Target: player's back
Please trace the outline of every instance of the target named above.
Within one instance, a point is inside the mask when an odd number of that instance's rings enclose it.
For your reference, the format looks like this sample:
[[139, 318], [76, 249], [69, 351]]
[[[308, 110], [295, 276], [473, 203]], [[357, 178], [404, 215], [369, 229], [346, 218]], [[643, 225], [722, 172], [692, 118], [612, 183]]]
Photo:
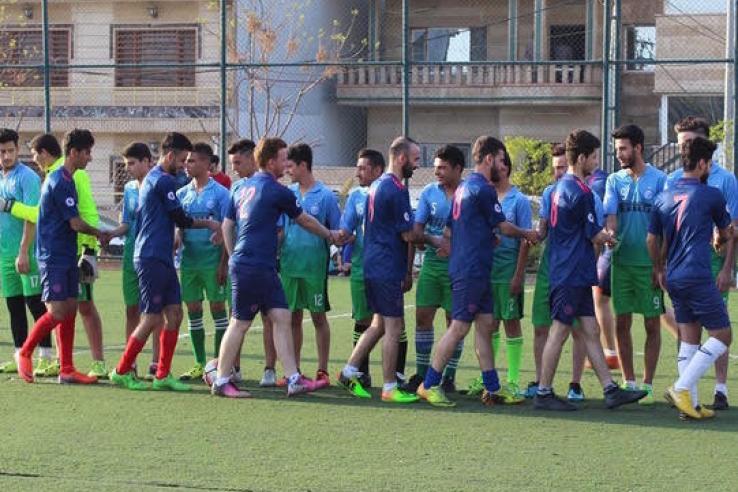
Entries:
[[352, 275], [357, 274], [363, 275], [363, 258], [364, 226], [365, 214], [368, 195], [368, 187], [357, 187], [351, 191], [346, 201], [343, 213], [341, 217], [340, 228], [350, 233], [354, 234], [355, 238], [351, 252]]
[[77, 252], [77, 234], [71, 227], [69, 223], [70, 218], [78, 215], [77, 208], [77, 196], [72, 177], [65, 168], [61, 167], [49, 174], [44, 182], [39, 203], [39, 215], [37, 225], [37, 258], [39, 263], [54, 264], [65, 264], [76, 262]]
[[138, 229], [135, 245], [134, 260], [157, 260], [173, 265], [174, 222], [169, 215], [170, 211], [180, 206], [176, 196], [176, 186], [174, 178], [158, 165], [151, 169], [144, 179], [139, 192]]

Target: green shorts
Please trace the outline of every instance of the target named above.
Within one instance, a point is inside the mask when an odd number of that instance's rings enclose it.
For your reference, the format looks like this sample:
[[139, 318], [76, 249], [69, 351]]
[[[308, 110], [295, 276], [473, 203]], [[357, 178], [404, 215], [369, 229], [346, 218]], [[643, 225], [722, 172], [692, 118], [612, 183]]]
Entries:
[[451, 282], [449, 277], [447, 264], [438, 264], [429, 262], [423, 264], [417, 281], [416, 302], [416, 307], [442, 307], [446, 312], [450, 314], [452, 305], [451, 298]]
[[180, 274], [181, 280], [181, 285], [182, 301], [186, 303], [198, 302], [202, 302], [206, 296], [209, 303], [218, 303], [225, 302], [228, 296], [229, 288], [228, 290], [229, 282], [227, 281], [222, 286], [217, 283], [215, 267], [205, 269], [182, 269]]
[[140, 296], [138, 278], [135, 270], [124, 267], [122, 274], [122, 286], [124, 302], [125, 306], [138, 306], [140, 301]]
[[350, 281], [351, 296], [352, 302], [352, 319], [359, 321], [372, 318], [374, 313], [370, 310], [366, 296], [365, 290], [365, 286], [363, 278], [356, 278], [352, 277]]
[[534, 327], [550, 327], [552, 323], [552, 319], [550, 313], [549, 282], [548, 271], [542, 272], [540, 267], [536, 279], [532, 307], [532, 323]]
[[2, 290], [2, 296], [6, 298], [21, 296], [32, 296], [41, 294], [41, 286], [38, 266], [34, 255], [29, 254], [30, 270], [28, 274], [21, 274], [17, 272], [15, 264], [16, 257], [0, 257], [0, 282]]
[[616, 315], [629, 314], [641, 314], [646, 318], [657, 317], [664, 313], [663, 292], [652, 284], [652, 266], [641, 266], [623, 265], [613, 261], [611, 275], [613, 309]]
[[[719, 273], [723, 266], [724, 258], [720, 256], [713, 251], [711, 261], [711, 269], [713, 278], [716, 279]], [[727, 306], [730, 290], [725, 291], [720, 293], [724, 302]]]
[[493, 300], [493, 315], [496, 320], [520, 320], [523, 316], [523, 303], [524, 297], [523, 293], [516, 296], [510, 296], [510, 283], [492, 283], [491, 288]]
[[330, 310], [330, 306], [327, 291], [327, 277], [313, 278], [304, 278], [290, 277], [283, 274], [280, 277], [290, 311], [295, 311], [306, 309], [313, 313], [323, 313]]

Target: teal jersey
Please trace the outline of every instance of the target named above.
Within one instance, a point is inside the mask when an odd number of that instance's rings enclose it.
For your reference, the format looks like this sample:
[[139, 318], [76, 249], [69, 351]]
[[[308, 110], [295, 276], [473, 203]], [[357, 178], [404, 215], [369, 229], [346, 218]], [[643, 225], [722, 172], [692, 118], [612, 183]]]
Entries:
[[[415, 223], [425, 225], [424, 233], [431, 236], [442, 236], [452, 207], [453, 195], [447, 196], [445, 189], [438, 183], [430, 183], [421, 192], [415, 214]], [[424, 262], [426, 261], [448, 265], [448, 258], [438, 258], [436, 248], [426, 244], [426, 250]]]
[[352, 252], [351, 261], [351, 277], [358, 280], [363, 280], [363, 251], [364, 229], [364, 219], [369, 187], [357, 187], [352, 190], [348, 196], [340, 222], [340, 229], [355, 236]]
[[[0, 197], [6, 200], [14, 200], [26, 205], [35, 206], [39, 204], [41, 182], [40, 178], [32, 169], [17, 161], [15, 166], [8, 172], [0, 171]], [[24, 226], [24, 221], [13, 216], [9, 213], [0, 213], [0, 257], [17, 257]]]
[[604, 203], [604, 212], [606, 216], [617, 215], [617, 244], [613, 250], [613, 261], [624, 265], [641, 266], [650, 266], [651, 264], [646, 245], [646, 239], [651, 212], [656, 198], [663, 189], [666, 182], [666, 174], [647, 163], [643, 175], [636, 179], [626, 170], [621, 170], [608, 176], [606, 184]]
[[[286, 276], [298, 278], [321, 278], [326, 276], [329, 258], [329, 245], [324, 239], [306, 230], [300, 226], [292, 219], [282, 216], [281, 220], [284, 232], [284, 237], [281, 249], [280, 262], [280, 272]], [[314, 186], [302, 196], [298, 182], [289, 186], [303, 210], [329, 229], [333, 230], [338, 229], [341, 215], [337, 201], [332, 191], [320, 182], [316, 182]]]
[[[516, 269], [521, 240], [500, 234], [500, 243], [494, 250], [494, 257], [491, 278], [493, 283], [508, 283], [512, 278]], [[523, 229], [532, 229], [532, 210], [529, 199], [517, 187], [512, 186], [501, 202], [502, 209], [506, 221]]]
[[[208, 219], [222, 222], [225, 217], [230, 200], [230, 195], [228, 190], [214, 180], [211, 177], [205, 187], [198, 193], [194, 180], [181, 188], [177, 192], [177, 197], [185, 213], [195, 219]], [[189, 228], [182, 231], [183, 247], [181, 265], [182, 269], [202, 269], [216, 267], [220, 262], [223, 250], [222, 246], [212, 245], [211, 240], [212, 232], [208, 229], [197, 229]]]
[[121, 217], [121, 223], [128, 225], [128, 229], [125, 238], [123, 257], [123, 268], [134, 270], [133, 259], [133, 255], [135, 247], [135, 242], [137, 230], [137, 217], [139, 190], [139, 181], [133, 180], [125, 184], [124, 190]]

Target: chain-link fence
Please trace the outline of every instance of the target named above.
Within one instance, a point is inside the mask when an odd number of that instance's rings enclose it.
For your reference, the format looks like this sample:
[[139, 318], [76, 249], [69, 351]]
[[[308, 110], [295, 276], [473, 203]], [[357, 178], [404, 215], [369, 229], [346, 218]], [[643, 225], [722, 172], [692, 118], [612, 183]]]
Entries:
[[723, 164], [732, 169], [736, 144], [732, 123], [735, 118], [735, 0], [281, 0], [44, 2], [0, 1], [0, 125], [19, 129], [25, 145], [38, 133], [51, 132], [59, 136], [73, 127], [90, 128], [97, 139], [89, 171], [100, 207], [114, 210], [128, 177], [119, 152], [131, 141], [145, 141], [156, 154], [163, 134], [175, 130], [214, 145], [226, 164], [225, 147], [235, 139], [279, 135], [289, 142], [304, 141], [314, 146], [317, 176], [339, 191], [349, 186], [356, 152], [364, 146], [385, 151], [393, 137], [406, 133], [421, 143], [422, 166], [410, 184], [417, 190], [432, 179], [432, 157], [437, 146], [452, 143], [469, 155], [474, 138], [481, 134], [523, 138], [546, 143], [560, 142], [573, 127], [585, 128], [603, 137], [605, 166], [614, 170], [609, 133], [619, 124], [636, 123], [645, 130], [648, 160], [666, 169], [676, 165], [674, 122], [688, 114], [702, 115], [717, 126]]

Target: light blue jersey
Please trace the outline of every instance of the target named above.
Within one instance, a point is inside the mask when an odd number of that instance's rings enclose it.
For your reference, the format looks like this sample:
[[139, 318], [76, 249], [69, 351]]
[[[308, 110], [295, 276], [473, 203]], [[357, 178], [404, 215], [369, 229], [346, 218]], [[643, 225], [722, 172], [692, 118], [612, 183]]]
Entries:
[[121, 223], [129, 225], [125, 238], [123, 257], [123, 267], [134, 271], [133, 256], [137, 231], [137, 213], [139, 202], [139, 181], [133, 180], [125, 184], [124, 190], [121, 217]]
[[[41, 182], [39, 177], [32, 169], [17, 161], [15, 166], [8, 172], [0, 172], [0, 197], [6, 200], [14, 200], [24, 204], [34, 206], [39, 203]], [[0, 213], [0, 257], [17, 257], [24, 226], [24, 221], [13, 216], [9, 213]]]
[[[494, 251], [494, 257], [491, 275], [492, 283], [508, 283], [512, 278], [516, 269], [521, 240], [500, 234], [500, 242]], [[512, 186], [501, 202], [502, 209], [506, 221], [523, 229], [532, 229], [532, 210], [529, 199], [517, 187]]]
[[[280, 262], [280, 273], [288, 277], [301, 278], [321, 278], [326, 277], [329, 257], [329, 245], [325, 240], [301, 227], [294, 220], [282, 217], [284, 233], [284, 238], [281, 249]], [[318, 181], [308, 192], [302, 196], [298, 182], [289, 186], [303, 210], [329, 229], [334, 230], [339, 228], [341, 214], [334, 193], [322, 183]]]
[[[421, 192], [415, 214], [415, 223], [425, 225], [424, 233], [431, 236], [442, 236], [451, 210], [453, 199], [453, 195], [447, 196], [444, 188], [438, 183], [430, 183]], [[427, 245], [424, 262], [426, 261], [440, 263], [444, 265], [448, 265], [448, 258], [439, 258], [434, 247]]]
[[351, 260], [351, 277], [358, 280], [363, 280], [363, 252], [364, 230], [364, 218], [369, 187], [357, 187], [352, 190], [348, 196], [340, 222], [340, 229], [354, 235], [355, 239], [353, 245]]
[[613, 261], [624, 265], [641, 266], [650, 266], [651, 264], [646, 245], [646, 239], [651, 212], [656, 198], [663, 189], [666, 181], [666, 174], [647, 163], [645, 171], [638, 179], [634, 179], [630, 172], [624, 169], [612, 174], [607, 177], [604, 205], [605, 216], [617, 215], [617, 235], [618, 243], [613, 252]]
[[[738, 220], [738, 181], [734, 175], [721, 166], [716, 162], [712, 162], [711, 170], [708, 176], [707, 185], [719, 189], [722, 193], [727, 205], [727, 209], [732, 221]], [[683, 169], [678, 169], [670, 174], [667, 178], [664, 190], [672, 189], [675, 182], [683, 177]]]
[[[177, 191], [177, 197], [180, 202], [185, 213], [195, 219], [208, 219], [222, 222], [226, 214], [230, 197], [229, 191], [210, 177], [204, 188], [198, 192], [194, 179]], [[212, 232], [208, 229], [199, 229], [189, 228], [182, 231], [183, 247], [181, 269], [207, 269], [216, 267], [221, 259], [223, 248], [210, 243]]]

